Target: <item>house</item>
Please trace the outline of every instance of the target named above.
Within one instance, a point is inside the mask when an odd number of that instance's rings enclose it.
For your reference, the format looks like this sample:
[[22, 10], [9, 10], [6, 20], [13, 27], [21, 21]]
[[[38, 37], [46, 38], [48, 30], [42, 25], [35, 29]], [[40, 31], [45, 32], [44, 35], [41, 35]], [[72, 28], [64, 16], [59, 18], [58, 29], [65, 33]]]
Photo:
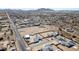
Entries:
[[70, 48], [74, 46], [75, 45], [77, 44], [72, 40], [68, 40], [65, 45], [66, 47]]
[[52, 33], [54, 37], [58, 36], [60, 34], [58, 32], [54, 32]]
[[43, 49], [41, 50], [44, 51], [53, 51], [53, 47], [49, 44], [45, 44]]
[[36, 34], [34, 41], [36, 43], [37, 43], [42, 40], [41, 36], [38, 34]]
[[30, 35], [25, 35], [24, 38], [25, 40], [30, 39]]
[[0, 18], [1, 19], [2, 19], [1, 15]]
[[59, 39], [59, 42], [60, 44], [69, 48], [73, 47], [73, 46], [77, 44], [72, 40], [66, 40], [68, 41], [61, 39]]

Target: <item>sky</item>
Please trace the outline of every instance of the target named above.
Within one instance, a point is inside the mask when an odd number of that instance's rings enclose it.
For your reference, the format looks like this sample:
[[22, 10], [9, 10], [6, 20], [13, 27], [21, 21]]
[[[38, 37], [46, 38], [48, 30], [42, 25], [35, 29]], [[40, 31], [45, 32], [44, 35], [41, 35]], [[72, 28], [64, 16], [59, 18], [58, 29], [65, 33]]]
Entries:
[[69, 9], [70, 10], [75, 10], [73, 9], [78, 10], [79, 10], [79, 0], [0, 0], [0, 9], [24, 9], [28, 10], [31, 9], [44, 8], [51, 8], [57, 10], [61, 10], [65, 9], [65, 10]]

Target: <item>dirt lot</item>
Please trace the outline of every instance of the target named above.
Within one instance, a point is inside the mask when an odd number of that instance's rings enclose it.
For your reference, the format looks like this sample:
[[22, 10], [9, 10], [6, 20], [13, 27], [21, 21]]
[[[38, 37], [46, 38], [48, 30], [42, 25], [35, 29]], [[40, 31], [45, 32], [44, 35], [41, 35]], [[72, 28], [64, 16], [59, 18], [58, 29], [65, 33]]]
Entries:
[[42, 25], [44, 26], [40, 26], [30, 27], [26, 28], [18, 29], [20, 33], [22, 36], [26, 34], [28, 34], [33, 35], [31, 34], [42, 32], [49, 31], [54, 30], [52, 31], [57, 31], [59, 29], [57, 27], [48, 25]]

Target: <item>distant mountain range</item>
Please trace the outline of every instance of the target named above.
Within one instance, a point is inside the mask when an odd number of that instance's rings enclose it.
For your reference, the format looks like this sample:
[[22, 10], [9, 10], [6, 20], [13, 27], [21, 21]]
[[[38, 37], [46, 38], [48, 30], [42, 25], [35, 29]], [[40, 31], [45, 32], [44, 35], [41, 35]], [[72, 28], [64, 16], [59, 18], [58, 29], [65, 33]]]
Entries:
[[9, 12], [53, 12], [54, 10], [47, 8], [39, 8], [41, 9], [33, 10], [26, 10], [16, 9], [18, 10], [14, 9], [1, 9], [0, 11], [4, 11], [5, 10]]
[[36, 10], [27, 10], [15, 9], [1, 9], [0, 11], [2, 11], [6, 10], [8, 12], [13, 13], [11, 12], [16, 13], [30, 13], [41, 12], [39, 13], [45, 12], [49, 12], [62, 13], [78, 13], [79, 15], [79, 10], [55, 10], [48, 8], [40, 8]]
[[33, 11], [42, 12], [53, 12], [54, 10], [47, 8], [41, 8]]

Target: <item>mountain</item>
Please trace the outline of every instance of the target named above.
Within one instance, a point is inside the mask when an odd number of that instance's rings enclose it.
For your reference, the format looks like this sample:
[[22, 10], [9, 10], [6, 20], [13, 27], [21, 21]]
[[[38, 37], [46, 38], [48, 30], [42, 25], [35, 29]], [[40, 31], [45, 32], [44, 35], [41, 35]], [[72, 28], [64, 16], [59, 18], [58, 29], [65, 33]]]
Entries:
[[46, 8], [42, 8], [35, 10], [38, 11], [43, 12], [41, 11], [45, 12], [49, 12], [54, 11], [54, 10]]
[[35, 12], [53, 12], [54, 10], [47, 8], [39, 8], [41, 9], [34, 10], [30, 10], [28, 11]]

